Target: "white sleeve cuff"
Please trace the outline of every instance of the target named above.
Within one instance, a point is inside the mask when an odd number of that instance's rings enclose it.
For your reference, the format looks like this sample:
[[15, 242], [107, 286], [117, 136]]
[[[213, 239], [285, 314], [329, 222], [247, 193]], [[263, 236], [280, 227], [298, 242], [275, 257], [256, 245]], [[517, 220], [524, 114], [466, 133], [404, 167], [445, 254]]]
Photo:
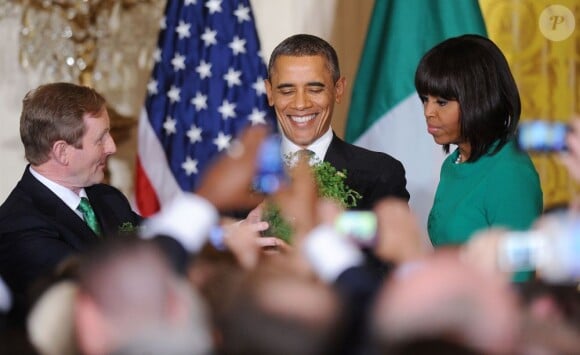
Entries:
[[342, 272], [351, 267], [361, 265], [364, 261], [364, 256], [360, 249], [345, 238], [332, 227], [327, 225], [322, 225], [313, 229], [306, 237], [304, 245], [304, 250], [307, 259], [318, 276], [324, 281], [328, 283], [334, 282]]
[[173, 200], [159, 212], [146, 220], [141, 231], [141, 237], [144, 239], [150, 239], [158, 235], [165, 235], [173, 238], [182, 244], [185, 249], [192, 253], [197, 253], [208, 239], [211, 228], [217, 224], [219, 217], [217, 210], [210, 202], [203, 198], [194, 194], [188, 193], [184, 193]]

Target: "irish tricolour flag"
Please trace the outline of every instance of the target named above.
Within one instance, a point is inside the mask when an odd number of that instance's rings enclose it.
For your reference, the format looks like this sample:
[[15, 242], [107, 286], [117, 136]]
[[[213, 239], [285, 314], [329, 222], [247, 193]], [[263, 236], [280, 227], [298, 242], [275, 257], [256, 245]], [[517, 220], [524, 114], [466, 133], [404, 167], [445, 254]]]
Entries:
[[401, 161], [406, 169], [407, 187], [411, 195], [410, 206], [425, 226], [439, 178], [440, 167], [444, 157], [442, 150], [427, 132], [422, 106], [414, 88], [414, 74], [418, 63], [423, 54], [432, 47], [447, 38], [469, 33], [486, 35], [484, 22], [477, 0], [376, 0], [353, 92], [346, 130], [346, 140], [369, 149], [388, 153]]

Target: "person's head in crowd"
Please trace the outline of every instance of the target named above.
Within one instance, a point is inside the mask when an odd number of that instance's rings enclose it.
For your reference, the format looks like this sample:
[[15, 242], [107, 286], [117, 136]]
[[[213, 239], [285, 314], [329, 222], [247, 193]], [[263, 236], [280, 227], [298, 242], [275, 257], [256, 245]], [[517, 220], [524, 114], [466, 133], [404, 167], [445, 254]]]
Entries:
[[116, 152], [116, 147], [110, 132], [110, 121], [104, 98], [91, 88], [68, 83], [53, 83], [42, 85], [28, 93], [23, 100], [23, 107], [20, 120], [20, 133], [25, 151], [25, 157], [36, 170], [48, 178], [74, 191], [100, 182], [104, 179], [105, 169], [108, 157]]
[[[446, 40], [435, 46], [423, 56], [416, 71], [415, 86], [423, 104], [429, 132], [436, 143], [443, 146], [444, 152], [449, 153], [450, 144], [459, 145], [462, 161], [475, 162], [493, 147], [496, 153], [514, 134], [520, 118], [521, 108], [519, 93], [506, 59], [499, 48], [489, 39], [476, 35], [464, 35]], [[492, 146], [496, 141], [498, 146]]]
[[339, 322], [339, 301], [332, 289], [315, 279], [296, 272], [296, 269], [280, 259], [276, 258], [263, 263], [239, 283], [237, 293], [229, 297], [228, 304], [218, 325], [222, 336], [221, 350], [227, 354], [252, 354], [256, 355], [279, 354], [326, 354], [330, 351]]
[[75, 338], [74, 317], [74, 299], [78, 288], [75, 280], [62, 280], [54, 283], [44, 291], [34, 304], [27, 318], [27, 333], [31, 343], [38, 352], [43, 355], [69, 355], [78, 354], [78, 346]]
[[[205, 304], [187, 283], [176, 275], [157, 245], [138, 240], [124, 240], [104, 245], [88, 254], [81, 263], [79, 275], [79, 289], [75, 301], [75, 325], [78, 343], [82, 353], [89, 354], [105, 354], [121, 349], [132, 349], [147, 339], [159, 339], [170, 333], [173, 339], [181, 339], [182, 353], [203, 354], [211, 349], [211, 343], [206, 315]], [[174, 351], [171, 347], [167, 351]]]
[[204, 248], [194, 259], [189, 265], [187, 274], [190, 282], [195, 288], [199, 290], [206, 300], [210, 309], [213, 322], [222, 317], [229, 301], [232, 297], [236, 297], [238, 287], [246, 274], [246, 270], [241, 268], [234, 256], [230, 253], [220, 251], [216, 251], [212, 248]]
[[577, 284], [569, 282], [554, 283], [540, 279], [519, 285], [518, 286], [518, 292], [530, 316], [541, 321], [556, 322], [565, 321], [580, 331], [580, 291]]
[[73, 254], [60, 262], [50, 274], [40, 278], [31, 287], [31, 308], [26, 318], [26, 330], [31, 343], [36, 351], [43, 355], [58, 355], [78, 354], [78, 349], [74, 334], [74, 311], [73, 302], [77, 289], [77, 283], [79, 267], [82, 256], [78, 254]]
[[305, 34], [298, 34], [285, 39], [272, 51], [268, 67], [268, 78], [265, 82], [269, 104], [274, 107], [279, 124], [285, 136], [297, 145], [305, 147], [311, 144], [329, 130], [335, 103], [340, 103], [345, 92], [346, 80], [340, 73], [338, 57], [333, 47], [326, 41], [316, 36]]
[[506, 279], [493, 274], [483, 272], [460, 260], [454, 251], [442, 250], [431, 256], [423, 259], [414, 267], [394, 274], [385, 284], [377, 297], [375, 306], [372, 312], [373, 318], [372, 322], [373, 332], [381, 348], [385, 350], [385, 354], [396, 348], [399, 353], [413, 353], [407, 351], [423, 349], [426, 344], [432, 345], [431, 350], [434, 354], [436, 349], [463, 349], [461, 353], [504, 354], [512, 354], [519, 339], [520, 311], [517, 295], [509, 285]]

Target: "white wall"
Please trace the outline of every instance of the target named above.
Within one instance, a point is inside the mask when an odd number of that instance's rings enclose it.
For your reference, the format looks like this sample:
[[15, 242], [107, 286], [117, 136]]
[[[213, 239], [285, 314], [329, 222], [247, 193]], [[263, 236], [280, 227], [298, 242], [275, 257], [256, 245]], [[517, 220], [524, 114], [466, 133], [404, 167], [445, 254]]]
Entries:
[[0, 148], [1, 154], [0, 177], [0, 201], [4, 201], [13, 187], [20, 178], [26, 164], [24, 157], [24, 151], [19, 136], [19, 119], [22, 99], [25, 94], [33, 85], [28, 76], [20, 66], [18, 60], [18, 31], [20, 27], [20, 18], [16, 17], [0, 19], [0, 37], [3, 43], [0, 53], [0, 106], [1, 110], [0, 121]]
[[298, 33], [309, 33], [327, 39], [331, 38], [338, 0], [251, 0], [252, 7], [261, 43], [262, 51], [267, 62], [270, 54], [276, 45], [288, 36]]

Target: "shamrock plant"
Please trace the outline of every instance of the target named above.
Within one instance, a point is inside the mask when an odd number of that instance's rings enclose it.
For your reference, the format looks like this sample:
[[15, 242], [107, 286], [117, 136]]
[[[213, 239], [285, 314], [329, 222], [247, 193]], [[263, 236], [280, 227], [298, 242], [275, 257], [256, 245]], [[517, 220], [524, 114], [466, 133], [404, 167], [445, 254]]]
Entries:
[[[347, 175], [346, 169], [339, 171], [329, 163], [321, 161], [311, 156], [310, 163], [313, 170], [320, 197], [328, 198], [333, 200], [340, 204], [345, 208], [355, 207], [357, 203], [362, 197], [358, 192], [350, 188], [345, 182]], [[279, 206], [269, 200], [263, 213], [263, 219], [269, 223], [269, 229], [262, 233], [266, 236], [274, 236], [279, 238], [290, 244], [293, 232], [291, 224], [282, 217]], [[297, 160], [296, 153], [284, 156], [287, 168], [291, 171]]]

